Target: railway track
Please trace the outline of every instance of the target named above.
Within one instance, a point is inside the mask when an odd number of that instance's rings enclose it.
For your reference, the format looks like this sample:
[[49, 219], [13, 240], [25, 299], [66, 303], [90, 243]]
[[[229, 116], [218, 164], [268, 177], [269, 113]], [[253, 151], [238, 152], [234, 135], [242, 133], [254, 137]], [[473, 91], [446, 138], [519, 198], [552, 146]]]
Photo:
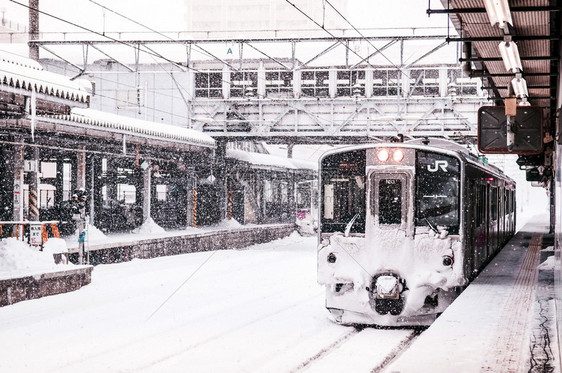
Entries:
[[387, 365], [403, 353], [422, 331], [417, 329], [388, 329], [367, 328], [363, 329], [353, 329], [289, 372], [293, 373], [302, 372], [350, 372], [383, 372]]

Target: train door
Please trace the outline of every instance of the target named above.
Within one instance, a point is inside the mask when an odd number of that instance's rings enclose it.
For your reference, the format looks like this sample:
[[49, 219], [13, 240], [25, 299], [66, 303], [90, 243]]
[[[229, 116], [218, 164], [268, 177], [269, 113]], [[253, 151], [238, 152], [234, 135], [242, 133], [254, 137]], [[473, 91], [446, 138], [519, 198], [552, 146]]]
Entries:
[[488, 222], [488, 244], [487, 259], [496, 251], [498, 244], [498, 188], [494, 186], [489, 186], [489, 210], [490, 212]]
[[388, 228], [403, 230], [406, 236], [411, 236], [412, 231], [411, 224], [408, 214], [410, 204], [409, 197], [412, 195], [411, 190], [411, 177], [405, 173], [372, 173], [370, 179], [370, 205], [372, 218], [374, 218], [374, 226], [381, 229]]
[[475, 215], [474, 219], [476, 227], [474, 231], [474, 244], [473, 248], [474, 262], [475, 264], [473, 269], [478, 270], [484, 263], [487, 253], [487, 237], [488, 233], [487, 218], [486, 211], [487, 213], [487, 185], [477, 183], [475, 187], [476, 192]]
[[476, 254], [476, 243], [477, 237], [475, 233], [477, 230], [477, 217], [478, 211], [477, 204], [478, 192], [477, 185], [474, 180], [466, 178], [465, 181], [467, 187], [465, 201], [476, 201], [470, 206], [472, 207], [462, 211], [465, 217], [464, 220], [467, 225], [467, 230], [465, 237], [467, 250], [465, 265], [471, 273], [477, 268]]

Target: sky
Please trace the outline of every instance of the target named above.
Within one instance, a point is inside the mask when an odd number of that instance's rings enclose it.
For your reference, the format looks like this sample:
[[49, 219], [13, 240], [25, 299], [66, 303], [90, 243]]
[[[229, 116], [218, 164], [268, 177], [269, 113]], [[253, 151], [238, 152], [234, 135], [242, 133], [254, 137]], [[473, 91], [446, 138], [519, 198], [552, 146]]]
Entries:
[[[107, 10], [104, 11], [101, 5], [118, 12], [159, 31], [177, 31], [184, 30], [183, 24], [185, 16], [184, 1], [178, 0], [141, 1], [129, 0], [112, 1], [104, 0], [40, 0], [40, 10], [77, 24], [99, 31], [111, 31], [140, 30], [140, 26], [127, 21]], [[447, 17], [443, 15], [433, 15], [429, 18], [426, 13], [427, 1], [417, 0], [348, 0], [348, 7], [349, 20], [358, 28], [434, 27], [447, 28]], [[4, 0], [0, 7], [0, 11], [5, 11], [6, 18], [25, 24], [27, 23], [27, 8], [19, 4], [27, 5], [29, 0]], [[42, 14], [40, 18], [40, 27], [45, 31], [59, 31], [73, 28]], [[434, 0], [430, 3], [432, 8], [442, 8], [441, 2]], [[310, 27], [315, 27], [312, 23], [303, 18], [303, 25], [308, 22]], [[323, 0], [317, 0], [320, 7]]]
[[[105, 0], [75, 0], [71, 1], [40, 0], [40, 7], [43, 12], [56, 16], [69, 22], [63, 22], [44, 14], [40, 14], [40, 27], [43, 39], [74, 39], [102, 38], [101, 34], [118, 31], [132, 33], [121, 37], [127, 39], [151, 39], [156, 37], [144, 25], [159, 32], [169, 32], [174, 37], [172, 32], [185, 31], [185, 2], [178, 0], [146, 1], [122, 0], [117, 2]], [[419, 0], [376, 0], [348, 0], [347, 18], [354, 27], [361, 29], [363, 35], [375, 33], [382, 36], [435, 34], [443, 36], [450, 32], [454, 33], [454, 29], [447, 30], [447, 15], [435, 15], [428, 17], [426, 13], [428, 2]], [[380, 65], [397, 65], [409, 63], [444, 42], [441, 38], [423, 41], [407, 42], [403, 55], [398, 43], [369, 59], [370, 63]], [[27, 7], [18, 4], [27, 4], [28, 0], [5, 0], [0, 9], [5, 11], [5, 18], [27, 24]], [[455, 63], [458, 58], [458, 45], [453, 43], [441, 48], [424, 59], [422, 63]], [[387, 44], [388, 40], [352, 43], [351, 47], [358, 54], [350, 53], [350, 60], [352, 64]], [[308, 61], [328, 46], [321, 43], [307, 43], [296, 48], [296, 59], [302, 61]], [[76, 63], [83, 63], [82, 48], [74, 47], [49, 46], [60, 56]], [[259, 44], [266, 54], [283, 58], [291, 58], [291, 44], [277, 44], [271, 45]], [[237, 55], [238, 47], [233, 45], [213, 45], [204, 47], [219, 58], [239, 58], [232, 51]], [[345, 48], [339, 47], [319, 59], [314, 63], [343, 65]], [[181, 60], [185, 58], [185, 49], [180, 46], [159, 46], [152, 46], [172, 60]], [[112, 55], [119, 52], [120, 60], [129, 63], [134, 62], [134, 54], [115, 46], [103, 48]], [[302, 18], [302, 27], [320, 31], [317, 35], [324, 35], [320, 28], [297, 11], [294, 16]], [[27, 46], [23, 45], [4, 47], [17, 54], [28, 55]], [[262, 54], [248, 47], [244, 49], [244, 58], [263, 58]], [[89, 62], [107, 57], [91, 48], [88, 53]], [[195, 47], [192, 52], [192, 60], [209, 59], [208, 55], [200, 54]], [[140, 63], [154, 63], [154, 57], [142, 53]], [[41, 49], [40, 58], [59, 58]], [[340, 17], [327, 6], [326, 11], [327, 16]], [[432, 0], [431, 8], [441, 8], [440, 1]], [[95, 31], [96, 35], [72, 25], [70, 23]], [[292, 6], [283, 0], [276, 0], [282, 5]], [[318, 7], [322, 7], [322, 0], [317, 0]], [[189, 32], [181, 35], [189, 39]], [[129, 19], [124, 18], [116, 13], [126, 15]]]

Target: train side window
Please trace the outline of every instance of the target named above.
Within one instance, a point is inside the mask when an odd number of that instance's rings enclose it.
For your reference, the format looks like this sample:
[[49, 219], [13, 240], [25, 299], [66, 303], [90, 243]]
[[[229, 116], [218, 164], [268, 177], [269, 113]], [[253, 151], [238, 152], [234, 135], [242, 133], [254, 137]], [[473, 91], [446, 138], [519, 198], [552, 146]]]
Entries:
[[401, 224], [402, 216], [402, 181], [398, 179], [381, 179], [378, 187], [379, 207], [379, 224]]
[[493, 220], [497, 220], [498, 214], [498, 193], [497, 188], [493, 187], [492, 186], [491, 193], [491, 199], [490, 203], [491, 219]]

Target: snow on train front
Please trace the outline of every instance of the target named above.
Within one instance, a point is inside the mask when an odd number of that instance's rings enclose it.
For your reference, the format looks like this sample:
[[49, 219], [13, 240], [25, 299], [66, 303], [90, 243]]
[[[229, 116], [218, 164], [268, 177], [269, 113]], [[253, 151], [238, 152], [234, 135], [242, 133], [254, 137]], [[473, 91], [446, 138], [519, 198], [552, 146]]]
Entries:
[[450, 304], [457, 294], [456, 290], [467, 282], [463, 267], [464, 256], [460, 231], [461, 181], [461, 162], [453, 153], [402, 145], [385, 146], [361, 146], [328, 154], [321, 159], [321, 208], [318, 259], [318, 282], [326, 287], [326, 305], [336, 322], [347, 324], [406, 325], [428, 325]]

